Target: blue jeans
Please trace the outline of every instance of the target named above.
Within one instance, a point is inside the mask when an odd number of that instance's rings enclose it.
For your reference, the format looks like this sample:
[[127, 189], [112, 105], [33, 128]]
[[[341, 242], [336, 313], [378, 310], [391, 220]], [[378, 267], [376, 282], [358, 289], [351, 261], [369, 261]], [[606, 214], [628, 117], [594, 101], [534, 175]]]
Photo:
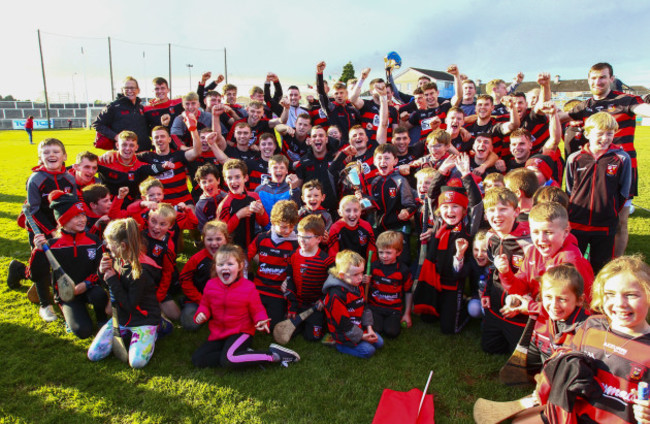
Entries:
[[29, 137], [30, 144], [33, 144], [32, 129], [26, 129], [24, 130], [28, 133]]
[[378, 339], [375, 343], [371, 343], [364, 341], [359, 342], [356, 346], [352, 347], [346, 345], [340, 344], [336, 344], [336, 348], [339, 352], [361, 358], [367, 359], [374, 355], [375, 351], [380, 348], [384, 346], [384, 341], [381, 335], [377, 334]]

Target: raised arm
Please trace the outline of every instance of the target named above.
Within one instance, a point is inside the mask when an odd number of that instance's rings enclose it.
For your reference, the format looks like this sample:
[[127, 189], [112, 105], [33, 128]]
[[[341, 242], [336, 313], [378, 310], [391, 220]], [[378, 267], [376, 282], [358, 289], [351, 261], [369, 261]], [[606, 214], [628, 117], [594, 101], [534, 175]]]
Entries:
[[501, 124], [501, 132], [506, 135], [519, 128], [520, 124], [520, 117], [515, 104], [514, 97], [507, 96], [502, 99], [502, 103], [509, 109], [510, 115], [510, 120], [507, 122]]
[[281, 124], [285, 124], [288, 120], [290, 104], [287, 98], [283, 97], [279, 104], [284, 108], [279, 118], [275, 118], [269, 121], [269, 127], [274, 128]]
[[183, 116], [183, 120], [189, 131], [191, 135], [192, 139], [192, 149], [185, 151], [185, 156], [188, 161], [193, 161], [201, 156], [201, 144], [200, 137], [197, 130], [197, 121], [196, 117], [192, 114], [190, 114], [185, 111], [182, 115]]
[[542, 108], [542, 104], [551, 100], [550, 77], [550, 73], [539, 73], [537, 81], [540, 86], [540, 95], [537, 103], [534, 108], [534, 113], [539, 114], [543, 113]]
[[546, 155], [552, 154], [557, 148], [562, 138], [562, 129], [556, 105], [551, 101], [542, 103], [541, 111], [547, 115], [549, 119], [549, 139], [545, 143], [542, 149], [542, 153]]
[[524, 78], [524, 76], [523, 72], [518, 72], [518, 73], [513, 79], [513, 83], [510, 84], [507, 89], [507, 94], [511, 94], [515, 92], [518, 86], [520, 85]]
[[387, 135], [389, 120], [389, 111], [387, 95], [387, 91], [385, 87], [381, 89], [375, 86], [374, 90], [379, 96], [380, 101], [379, 120], [379, 124], [376, 135], [376, 140], [378, 144], [382, 144], [386, 143], [387, 139]]
[[[279, 102], [282, 97], [283, 92], [282, 87], [276, 74], [269, 72], [267, 75], [266, 80], [264, 86], [264, 99], [266, 103], [270, 105], [270, 107], [273, 113], [279, 116], [283, 113], [283, 109]], [[274, 85], [274, 95], [271, 97], [270, 90], [271, 83], [275, 84]]]
[[460, 73], [458, 69], [457, 65], [453, 64], [447, 68], [447, 72], [454, 77], [454, 89], [455, 93], [452, 99], [452, 105], [457, 107], [461, 104], [462, 100], [462, 81], [460, 77]]
[[215, 142], [218, 148], [222, 151], [226, 149], [227, 145], [226, 141], [222, 134], [221, 127], [220, 117], [225, 111], [226, 106], [220, 103], [214, 106], [212, 112], [212, 129], [213, 133], [219, 134]]
[[364, 105], [363, 99], [360, 98], [361, 89], [365, 80], [368, 76], [371, 70], [370, 68], [366, 68], [362, 70], [361, 75], [350, 96], [350, 101], [356, 108], [360, 110]]

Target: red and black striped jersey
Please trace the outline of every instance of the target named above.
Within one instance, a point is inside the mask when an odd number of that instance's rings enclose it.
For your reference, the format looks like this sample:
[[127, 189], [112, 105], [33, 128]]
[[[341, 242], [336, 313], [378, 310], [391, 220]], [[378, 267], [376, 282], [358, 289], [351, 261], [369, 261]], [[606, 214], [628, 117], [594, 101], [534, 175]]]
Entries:
[[182, 103], [182, 98], [170, 99], [164, 102], [151, 105], [144, 106], [144, 115], [150, 130], [156, 126], [162, 126], [161, 117], [166, 114], [170, 115], [170, 126], [177, 116], [181, 115], [184, 110]]
[[[380, 122], [379, 116], [380, 106], [381, 105], [372, 100], [363, 99], [364, 105], [359, 111], [361, 124], [365, 130], [369, 140], [369, 145], [377, 146], [376, 138], [377, 132]], [[392, 139], [392, 125], [399, 123], [397, 111], [396, 107], [389, 106], [387, 137], [388, 142]]]
[[398, 261], [392, 264], [385, 265], [379, 261], [372, 262], [371, 273], [371, 280], [369, 289], [368, 304], [391, 309], [402, 312], [404, 305], [404, 294], [410, 292], [413, 281], [408, 266], [402, 262]]
[[202, 296], [203, 290], [208, 280], [211, 278], [214, 267], [214, 258], [205, 248], [192, 256], [187, 262], [183, 268], [180, 277], [181, 287], [184, 294], [191, 303], [200, 303]]
[[531, 156], [541, 152], [544, 145], [550, 136], [549, 129], [549, 122], [548, 117], [544, 114], [536, 114], [530, 107], [523, 118], [521, 119], [520, 128], [524, 128], [530, 132], [532, 136], [532, 141]]
[[636, 123], [636, 116], [633, 111], [638, 105], [644, 103], [641, 97], [624, 93], [617, 91], [611, 91], [603, 100], [595, 100], [593, 97], [581, 103], [575, 107], [568, 113], [571, 119], [585, 121], [589, 116], [602, 111], [610, 113], [618, 121], [619, 128], [615, 135], [613, 143], [621, 146], [626, 153], [630, 156], [632, 165], [632, 182], [630, 196], [638, 196], [638, 186], [637, 155], [634, 145], [634, 138]]
[[263, 159], [259, 155], [253, 158], [245, 160], [248, 172], [248, 179], [247, 186], [250, 191], [254, 191], [258, 186], [262, 184], [264, 178], [268, 178], [270, 181], [270, 175], [268, 172], [268, 162]]
[[246, 151], [239, 150], [236, 146], [227, 146], [224, 152], [230, 159], [239, 159], [245, 162], [251, 160], [257, 159], [261, 155], [258, 151], [250, 149]]
[[124, 209], [136, 199], [140, 198], [139, 185], [145, 179], [149, 176], [153, 176], [165, 170], [158, 164], [147, 164], [137, 159], [134, 160], [132, 164], [128, 165], [121, 163], [118, 159], [112, 163], [106, 163], [100, 158], [98, 165], [98, 175], [101, 181], [109, 190], [112, 196], [116, 197], [120, 187], [129, 187], [129, 192], [122, 202], [122, 209]]
[[299, 248], [292, 255], [289, 259], [287, 270], [287, 289], [286, 296], [288, 303], [288, 311], [298, 313], [310, 307], [323, 297], [322, 289], [324, 283], [328, 276], [328, 270], [334, 263], [334, 258], [323, 251], [319, 249], [315, 255], [307, 257], [302, 255]]
[[[540, 394], [543, 404], [547, 404], [544, 413], [560, 420], [555, 422], [618, 423], [637, 423], [632, 409], [640, 381], [650, 383], [650, 356], [648, 352], [650, 348], [650, 337], [647, 333], [633, 338], [628, 335], [611, 329], [607, 317], [600, 315], [588, 318], [576, 331], [570, 347], [572, 351], [582, 353], [594, 374], [593, 381], [602, 389], [602, 393], [593, 392], [588, 398], [577, 396], [571, 410], [564, 410], [558, 405], [562, 402], [553, 396], [557, 393], [564, 392], [562, 384], [576, 385], [576, 379], [566, 383], [566, 375], [578, 375], [577, 370], [570, 364], [561, 372], [554, 373], [561, 381], [557, 381], [545, 371]], [[550, 362], [561, 361], [572, 354], [568, 352], [564, 355], [556, 355]]]
[[254, 241], [248, 247], [248, 259], [250, 263], [254, 256], [258, 255], [259, 259], [259, 263], [254, 282], [260, 294], [273, 297], [284, 297], [281, 286], [287, 275], [287, 268], [289, 261], [289, 257], [295, 252], [298, 247], [297, 239], [293, 233], [292, 239], [283, 239], [278, 242], [273, 240], [272, 229], [266, 232], [258, 234]]
[[487, 133], [491, 135], [492, 140], [493, 152], [501, 158], [510, 153], [504, 151], [504, 141], [505, 135], [502, 130], [501, 122], [499, 122], [492, 116], [486, 125], [479, 125], [478, 120], [464, 127], [472, 136], [472, 143], [478, 134], [483, 133]]
[[358, 224], [354, 227], [348, 226], [343, 219], [338, 219], [330, 228], [328, 242], [328, 252], [330, 256], [335, 257], [338, 252], [346, 249], [355, 251], [366, 259], [369, 250], [376, 252], [374, 231], [371, 226], [367, 221], [360, 218]]
[[320, 106], [321, 105], [317, 102], [315, 107], [310, 108], [309, 113], [312, 126], [319, 125], [323, 127], [326, 131], [329, 127], [329, 122], [327, 114]]
[[162, 155], [151, 152], [143, 152], [138, 155], [138, 159], [145, 163], [162, 165], [165, 162], [170, 162], [174, 165], [174, 169], [168, 169], [154, 176], [163, 184], [163, 189], [165, 202], [175, 205], [182, 202], [188, 204], [194, 204], [188, 189], [187, 180], [187, 166], [190, 164], [185, 155], [185, 151], [177, 151]]
[[259, 195], [254, 192], [248, 192], [236, 194], [230, 192], [226, 196], [217, 209], [217, 215], [219, 220], [226, 222], [228, 231], [232, 235], [233, 243], [238, 245], [247, 251], [249, 245], [256, 234], [256, 223], [263, 227], [269, 223], [269, 217], [267, 213], [255, 214], [240, 220], [236, 213], [241, 209], [249, 206], [254, 201], [260, 201]]
[[440, 128], [445, 128], [444, 122], [448, 112], [452, 106], [450, 102], [445, 102], [434, 108], [422, 109], [415, 110], [411, 115], [409, 119], [410, 124], [415, 127], [420, 127], [420, 140], [426, 143], [426, 139], [429, 133], [433, 132], [432, 122], [435, 117], [438, 117], [441, 121]]
[[155, 281], [156, 285], [156, 296], [159, 302], [162, 302], [166, 297], [173, 278], [177, 277], [178, 272], [176, 268], [176, 250], [173, 240], [173, 236], [171, 232], [167, 232], [161, 240], [156, 239], [149, 235], [149, 231], [145, 229], [142, 234], [147, 246], [146, 255], [152, 259], [158, 266], [162, 268], [162, 275], [160, 281]]
[[630, 157], [620, 147], [611, 145], [608, 151], [597, 159], [592, 156], [587, 143], [579, 152], [574, 153], [567, 159], [566, 170], [566, 190], [570, 198], [568, 211], [572, 230], [598, 232], [605, 235], [616, 231], [618, 220], [618, 215], [630, 193], [631, 179], [632, 170]]

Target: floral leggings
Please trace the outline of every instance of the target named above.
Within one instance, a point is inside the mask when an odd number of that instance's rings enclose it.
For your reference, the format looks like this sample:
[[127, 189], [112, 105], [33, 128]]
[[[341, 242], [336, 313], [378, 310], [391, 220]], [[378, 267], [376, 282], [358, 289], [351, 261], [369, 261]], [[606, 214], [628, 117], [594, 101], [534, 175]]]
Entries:
[[[129, 348], [129, 363], [132, 368], [143, 368], [149, 361], [154, 353], [155, 343], [157, 336], [157, 330], [158, 326], [154, 325], [131, 327], [124, 327], [120, 326], [120, 333], [122, 337], [126, 336], [130, 334], [131, 338]], [[110, 318], [107, 323], [100, 329], [93, 341], [88, 351], [88, 358], [92, 361], [98, 361], [107, 357], [112, 352], [112, 344], [113, 332], [112, 321]]]

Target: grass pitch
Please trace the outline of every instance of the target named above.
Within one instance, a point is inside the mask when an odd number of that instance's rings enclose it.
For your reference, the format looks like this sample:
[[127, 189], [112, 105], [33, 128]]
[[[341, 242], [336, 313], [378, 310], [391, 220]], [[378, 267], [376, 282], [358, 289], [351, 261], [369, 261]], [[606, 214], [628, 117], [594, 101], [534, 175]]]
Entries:
[[[429, 370], [435, 371], [430, 390], [434, 395], [436, 421], [442, 423], [472, 423], [472, 405], [478, 396], [494, 400], [510, 400], [526, 394], [527, 390], [503, 387], [498, 381], [497, 374], [507, 357], [486, 355], [480, 349], [480, 322], [474, 321], [458, 337], [443, 336], [436, 325], [428, 325], [415, 318], [414, 325], [396, 340], [387, 340], [385, 348], [368, 361], [337, 353], [334, 349], [296, 339], [288, 345], [300, 353], [302, 361], [287, 368], [269, 365], [265, 370], [257, 368], [240, 371], [194, 369], [190, 361], [191, 354], [207, 337], [206, 327], [197, 333], [188, 333], [179, 328], [156, 344], [156, 352], [148, 366], [141, 370], [132, 370], [113, 357], [93, 364], [85, 356], [91, 340], [79, 340], [65, 332], [63, 319], [47, 325], [38, 316], [38, 308], [26, 300], [27, 282], [19, 290], [9, 290], [5, 284], [8, 264], [14, 258], [26, 261], [30, 255], [26, 234], [14, 222], [26, 195], [25, 183], [37, 161], [36, 145], [29, 145], [24, 131], [0, 132], [0, 335], [0, 350], [3, 354], [0, 378], [0, 422], [93, 423], [370, 423], [384, 387], [405, 392], [414, 387], [423, 388]], [[54, 136], [65, 142], [69, 165], [77, 154], [92, 147], [93, 133], [85, 130], [35, 131], [35, 141]], [[649, 188], [645, 178], [649, 163], [650, 128], [638, 128], [636, 145], [639, 153], [640, 195], [634, 203], [650, 210]], [[637, 209], [630, 219], [630, 240], [627, 253], [650, 251], [650, 213]], [[269, 335], [257, 335], [254, 344], [263, 349], [272, 341]], [[195, 251], [187, 249], [179, 258], [179, 266]]]

